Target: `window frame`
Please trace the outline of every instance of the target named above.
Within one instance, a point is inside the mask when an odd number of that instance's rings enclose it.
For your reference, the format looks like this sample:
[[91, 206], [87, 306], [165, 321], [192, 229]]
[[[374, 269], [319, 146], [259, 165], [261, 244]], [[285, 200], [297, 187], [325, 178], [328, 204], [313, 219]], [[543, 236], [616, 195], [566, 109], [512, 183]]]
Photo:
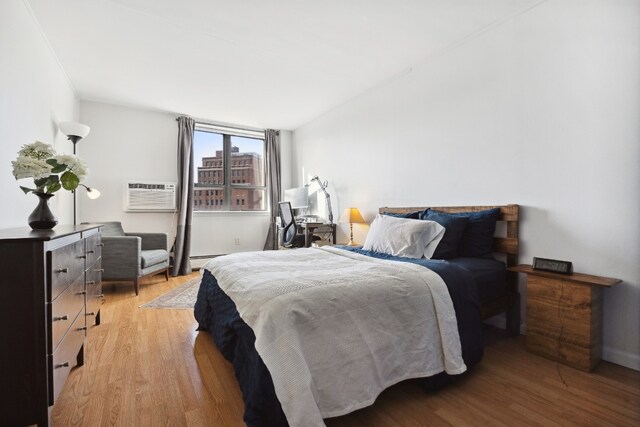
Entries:
[[[211, 185], [204, 187], [197, 187], [195, 181], [191, 191], [211, 191], [211, 195], [215, 191], [223, 191], [222, 209], [197, 209], [201, 204], [193, 202], [193, 213], [198, 214], [204, 213], [245, 214], [256, 213], [260, 214], [269, 212], [269, 199], [270, 195], [267, 178], [266, 143], [266, 136], [264, 131], [236, 128], [196, 122], [194, 131], [199, 132], [206, 132], [219, 134], [223, 137], [222, 158], [222, 171], [223, 185]], [[232, 174], [232, 166], [231, 162], [233, 145], [231, 140], [233, 136], [238, 137], [256, 139], [262, 141], [262, 181], [265, 185], [250, 185], [246, 183], [233, 183]], [[261, 190], [264, 195], [263, 209], [247, 210], [239, 209], [232, 209], [235, 200], [231, 200], [234, 189], [251, 190]], [[197, 168], [201, 166], [194, 165], [194, 177], [198, 178]], [[194, 163], [199, 161], [202, 165], [202, 159], [194, 159]], [[217, 167], [218, 161], [215, 161], [216, 164], [212, 167]], [[211, 206], [221, 206], [215, 205], [212, 201]]]

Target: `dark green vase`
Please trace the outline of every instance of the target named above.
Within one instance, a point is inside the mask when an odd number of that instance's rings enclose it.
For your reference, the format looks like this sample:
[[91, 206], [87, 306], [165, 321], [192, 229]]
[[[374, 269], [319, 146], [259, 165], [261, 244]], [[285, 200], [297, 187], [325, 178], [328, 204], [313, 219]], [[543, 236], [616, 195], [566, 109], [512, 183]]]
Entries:
[[32, 229], [45, 230], [54, 228], [58, 223], [57, 219], [50, 209], [49, 206], [49, 199], [55, 195], [52, 194], [34, 192], [39, 201], [37, 206], [28, 218], [28, 223]]

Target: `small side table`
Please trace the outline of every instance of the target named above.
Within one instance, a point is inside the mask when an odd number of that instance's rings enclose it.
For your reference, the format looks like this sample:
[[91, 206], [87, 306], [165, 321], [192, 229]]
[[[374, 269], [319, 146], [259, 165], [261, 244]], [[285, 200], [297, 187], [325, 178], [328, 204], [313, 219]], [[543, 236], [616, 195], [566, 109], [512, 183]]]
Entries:
[[618, 279], [576, 273], [568, 275], [532, 269], [530, 265], [518, 265], [507, 269], [511, 271], [527, 274], [527, 322], [526, 345], [528, 351], [585, 371], [591, 371], [601, 359], [602, 354], [603, 296], [603, 288], [612, 287], [622, 281]]
[[331, 238], [331, 243], [335, 245], [336, 243], [336, 223], [307, 222], [303, 222], [298, 224], [304, 230], [305, 242], [305, 247], [311, 247], [313, 240], [312, 238], [314, 234], [329, 234]]

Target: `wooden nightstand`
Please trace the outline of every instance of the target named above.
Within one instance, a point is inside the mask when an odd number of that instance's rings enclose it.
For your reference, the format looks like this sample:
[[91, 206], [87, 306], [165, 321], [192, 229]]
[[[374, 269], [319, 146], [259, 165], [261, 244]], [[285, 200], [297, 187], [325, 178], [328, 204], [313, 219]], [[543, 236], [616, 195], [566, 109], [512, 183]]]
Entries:
[[530, 265], [518, 265], [507, 270], [527, 274], [527, 322], [526, 345], [528, 350], [534, 353], [585, 371], [591, 371], [600, 361], [602, 353], [602, 324], [603, 288], [613, 286], [622, 281], [618, 279], [576, 273], [568, 275], [532, 269]]

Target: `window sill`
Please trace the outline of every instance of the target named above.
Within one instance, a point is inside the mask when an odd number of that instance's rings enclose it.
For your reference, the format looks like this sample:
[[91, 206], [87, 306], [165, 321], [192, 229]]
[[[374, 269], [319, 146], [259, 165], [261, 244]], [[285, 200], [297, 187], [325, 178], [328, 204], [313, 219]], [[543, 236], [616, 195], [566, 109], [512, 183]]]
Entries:
[[193, 211], [193, 216], [269, 216], [271, 212], [267, 211]]

